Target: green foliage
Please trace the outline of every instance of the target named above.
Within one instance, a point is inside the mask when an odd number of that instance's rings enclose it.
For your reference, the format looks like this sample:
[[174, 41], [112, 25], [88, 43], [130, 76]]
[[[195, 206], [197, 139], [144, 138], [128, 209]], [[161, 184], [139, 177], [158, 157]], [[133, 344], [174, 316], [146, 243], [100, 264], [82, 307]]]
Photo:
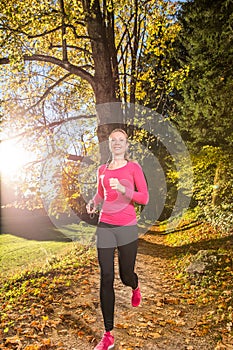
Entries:
[[196, 0], [183, 3], [178, 18], [181, 28], [178, 38], [176, 42], [177, 48], [175, 51], [176, 63], [183, 69], [187, 68], [189, 72], [181, 86], [176, 86], [179, 93], [178, 107], [180, 112], [174, 116], [174, 120], [177, 122], [185, 140], [189, 141], [189, 147], [198, 151], [203, 145], [210, 145], [222, 148], [229, 148], [232, 144], [232, 124], [231, 119], [233, 112], [232, 108], [233, 104], [232, 96], [233, 82], [232, 70], [233, 60], [232, 24], [233, 9], [232, 2], [225, 0], [209, 1]]
[[200, 210], [200, 217], [204, 218], [214, 226], [222, 230], [231, 230], [232, 226], [232, 202], [233, 198], [232, 191], [233, 184], [232, 175], [233, 168], [232, 166], [232, 154], [227, 154], [219, 148], [213, 147], [205, 147], [195, 156], [193, 156], [194, 178], [194, 198], [198, 203]]
[[[232, 190], [233, 185], [232, 174], [233, 168], [232, 166], [233, 162], [232, 155], [225, 152], [220, 147], [204, 146], [200, 152], [191, 155], [193, 175], [192, 202], [193, 207], [197, 205], [195, 212], [196, 218], [208, 221], [215, 227], [216, 227], [222, 231], [227, 230], [231, 230], [233, 217], [232, 216], [232, 203], [233, 199]], [[186, 189], [190, 189], [190, 170], [181, 155], [180, 160], [179, 172], [176, 168], [169, 171], [169, 177], [174, 184], [178, 176], [180, 180], [179, 186], [183, 189], [185, 193], [191, 195], [190, 193], [187, 193]]]
[[[176, 103], [176, 107], [170, 116], [178, 128], [190, 151], [193, 163], [194, 178], [193, 199], [192, 205], [197, 205], [198, 217], [206, 220], [222, 230], [230, 230], [232, 225], [232, 214], [231, 210], [232, 202], [232, 117], [233, 113], [232, 86], [233, 79], [231, 67], [233, 63], [232, 38], [232, 29], [231, 25], [233, 12], [232, 2], [226, 0], [208, 1], [193, 0], [183, 3], [178, 14], [179, 32], [174, 41], [172, 54], [174, 66], [187, 72], [182, 80], [174, 85], [173, 96]], [[182, 176], [183, 187], [186, 188], [190, 180], [188, 176]], [[180, 174], [173, 169], [170, 173], [171, 179], [175, 180]], [[188, 170], [181, 158], [182, 172]]]
[[140, 62], [140, 73], [136, 96], [137, 100], [142, 104], [146, 106], [154, 109], [161, 114], [165, 115], [174, 108], [174, 102], [172, 96], [175, 87], [178, 88], [186, 75], [186, 67], [181, 67], [177, 68], [173, 63], [173, 53], [174, 49], [173, 44], [179, 33], [181, 28], [175, 17], [177, 9], [177, 5], [169, 1], [165, 3], [158, 2], [156, 10], [151, 14], [151, 18], [148, 27], [149, 34], [148, 45]]

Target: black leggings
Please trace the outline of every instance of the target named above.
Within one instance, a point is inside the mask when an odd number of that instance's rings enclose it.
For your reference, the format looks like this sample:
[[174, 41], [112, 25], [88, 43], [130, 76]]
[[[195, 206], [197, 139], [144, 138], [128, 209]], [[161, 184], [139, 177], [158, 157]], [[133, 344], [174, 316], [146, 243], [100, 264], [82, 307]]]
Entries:
[[[114, 318], [114, 312], [115, 296], [113, 284], [114, 282], [114, 257], [115, 247], [111, 247], [109, 248], [97, 248], [98, 252], [98, 257], [100, 268], [101, 275], [100, 294], [101, 308], [104, 320], [105, 330], [110, 332], [113, 328]], [[124, 285], [129, 286], [134, 289], [136, 289], [138, 285], [138, 277], [134, 270], [138, 244], [138, 240], [135, 240], [127, 244], [117, 247], [118, 253], [118, 257], [120, 277]]]

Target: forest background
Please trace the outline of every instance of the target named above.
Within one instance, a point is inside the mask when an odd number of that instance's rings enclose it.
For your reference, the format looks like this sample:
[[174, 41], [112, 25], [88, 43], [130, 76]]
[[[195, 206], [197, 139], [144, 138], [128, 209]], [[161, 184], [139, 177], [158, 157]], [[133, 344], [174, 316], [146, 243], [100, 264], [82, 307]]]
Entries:
[[[16, 2], [3, 2], [1, 6], [1, 81], [2, 139], [4, 158], [2, 163], [3, 173], [2, 179], [3, 187], [7, 188], [7, 201], [18, 192], [13, 206], [32, 210], [43, 207], [39, 179], [43, 167], [50, 157], [60, 155], [64, 160], [65, 173], [64, 178], [67, 201], [61, 200], [59, 190], [49, 210], [55, 215], [66, 212], [72, 201], [81, 207], [74, 210], [84, 211], [83, 201], [79, 202], [80, 184], [75, 181], [83, 158], [86, 164], [91, 156], [99, 161], [95, 148], [105, 140], [113, 122], [126, 127], [131, 123], [141, 126], [120, 113], [110, 121], [109, 111], [100, 110], [100, 106], [113, 103], [138, 104], [158, 113], [176, 127], [189, 151], [193, 166], [194, 178], [192, 193], [191, 207], [196, 210], [196, 215], [222, 227], [229, 227], [232, 217], [230, 208], [232, 200], [231, 194], [232, 184], [232, 45], [232, 5], [230, 1], [191, 1], [180, 3], [167, 1], [103, 2], [96, 1]], [[158, 135], [150, 136], [145, 130], [129, 130], [131, 138], [142, 144], [158, 158], [164, 172], [168, 189], [165, 207], [160, 219], [168, 218], [177, 193], [177, 178], [182, 177], [182, 183], [178, 184], [184, 192], [191, 187], [187, 183], [189, 176], [183, 176], [169, 162], [169, 155]], [[24, 174], [12, 171], [10, 164], [17, 163], [17, 157], [29, 156], [29, 163], [24, 165]], [[16, 149], [22, 147], [29, 151], [31, 155], [17, 153]], [[181, 168], [186, 172], [184, 163]]]
[[[1, 135], [1, 218], [32, 215], [49, 217], [57, 228], [64, 228], [63, 232], [66, 237], [76, 240], [73, 214], [84, 222], [92, 223], [85, 210], [85, 204], [92, 194], [96, 181], [96, 169], [99, 163], [108, 159], [106, 143], [108, 132], [117, 126], [125, 128], [130, 135], [131, 155], [144, 166], [151, 155], [159, 162], [156, 171], [162, 171], [165, 186], [156, 190], [156, 178], [149, 179], [151, 192], [155, 197], [162, 198], [163, 206], [155, 209], [156, 213], [149, 213], [152, 219], [145, 218], [145, 225], [167, 225], [168, 230], [181, 220], [189, 223], [198, 222], [207, 223], [221, 235], [232, 235], [232, 174], [233, 170], [232, 141], [233, 40], [232, 29], [233, 3], [229, 0], [193, 0], [180, 2], [160, 0], [118, 0], [67, 0], [21, 1], [3, 0], [0, 5], [1, 11], [0, 23], [1, 105], [2, 130]], [[190, 159], [181, 152], [175, 161], [162, 136], [153, 129], [154, 118], [178, 131]], [[179, 194], [188, 206], [172, 215]], [[91, 240], [93, 230], [88, 228], [86, 236]], [[2, 220], [2, 235], [8, 231]], [[151, 125], [151, 130], [145, 129], [143, 125]], [[140, 119], [136, 112], [138, 107], [140, 111]], [[173, 140], [174, 134], [167, 137]], [[178, 147], [174, 141], [174, 149]]]

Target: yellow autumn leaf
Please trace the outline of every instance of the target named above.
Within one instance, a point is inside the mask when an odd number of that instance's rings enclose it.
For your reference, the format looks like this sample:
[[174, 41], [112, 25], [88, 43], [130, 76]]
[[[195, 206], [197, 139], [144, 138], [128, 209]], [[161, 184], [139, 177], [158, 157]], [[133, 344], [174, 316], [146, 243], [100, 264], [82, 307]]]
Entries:
[[158, 332], [151, 332], [149, 335], [151, 338], [156, 339], [161, 337], [161, 334]]
[[121, 329], [127, 329], [129, 327], [128, 324], [124, 324], [120, 323], [122, 324], [119, 323], [115, 325], [116, 328]]
[[51, 340], [49, 337], [48, 339], [44, 339], [42, 340], [43, 344], [47, 346], [51, 346]]

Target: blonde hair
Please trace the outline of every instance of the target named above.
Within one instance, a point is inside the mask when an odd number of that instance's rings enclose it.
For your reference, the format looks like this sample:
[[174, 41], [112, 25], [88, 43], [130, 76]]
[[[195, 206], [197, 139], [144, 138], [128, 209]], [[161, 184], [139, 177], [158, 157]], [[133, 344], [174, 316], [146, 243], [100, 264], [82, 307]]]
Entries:
[[115, 128], [117, 129], [112, 130], [110, 134], [109, 135], [109, 139], [111, 135], [116, 132], [121, 132], [123, 135], [124, 133], [124, 135], [128, 141], [128, 136], [126, 132], [124, 132], [126, 131], [120, 128]]

